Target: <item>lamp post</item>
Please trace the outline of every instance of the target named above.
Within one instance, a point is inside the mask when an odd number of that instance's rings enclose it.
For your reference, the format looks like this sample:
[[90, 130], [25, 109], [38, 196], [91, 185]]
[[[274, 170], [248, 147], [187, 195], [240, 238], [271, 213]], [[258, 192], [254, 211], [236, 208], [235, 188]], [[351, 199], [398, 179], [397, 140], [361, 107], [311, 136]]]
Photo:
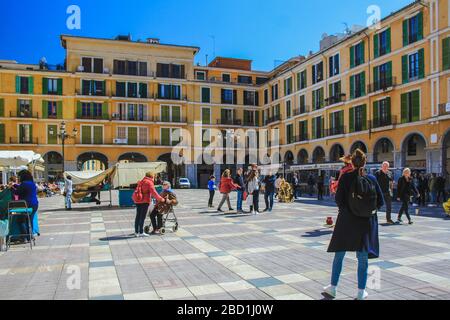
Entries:
[[[78, 133], [78, 132], [76, 128], [72, 129], [72, 134], [68, 134], [66, 131], [66, 124], [64, 121], [60, 123], [59, 132], [56, 136], [61, 139], [62, 145], [62, 170], [64, 174], [65, 168], [65, 140], [70, 138], [75, 139]], [[49, 131], [51, 132], [49, 133], [53, 135], [53, 131]]]

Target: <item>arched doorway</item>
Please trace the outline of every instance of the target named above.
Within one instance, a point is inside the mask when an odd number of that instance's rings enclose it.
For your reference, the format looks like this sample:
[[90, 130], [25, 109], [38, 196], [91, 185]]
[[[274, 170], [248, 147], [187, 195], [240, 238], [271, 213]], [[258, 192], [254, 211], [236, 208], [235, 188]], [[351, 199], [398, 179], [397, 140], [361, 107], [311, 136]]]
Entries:
[[308, 154], [307, 150], [303, 149], [301, 149], [298, 153], [297, 159], [298, 159], [297, 161], [299, 165], [303, 165], [308, 163]]
[[175, 164], [172, 159], [172, 155], [171, 153], [167, 153], [158, 157], [157, 161], [166, 162], [167, 166], [167, 177], [168, 181], [170, 181], [172, 185], [176, 187], [179, 178], [185, 177], [186, 172], [184, 164]]
[[364, 142], [360, 141], [355, 141], [357, 142], [353, 143], [350, 149], [350, 153], [353, 154], [354, 151], [358, 149], [359, 149], [365, 153], [366, 155], [368, 151], [366, 144]]
[[325, 152], [323, 148], [321, 147], [317, 147], [314, 149], [313, 156], [313, 163], [324, 163], [325, 161]]
[[139, 153], [125, 153], [118, 158], [118, 162], [138, 163], [146, 162], [148, 162], [147, 157]]
[[284, 159], [285, 164], [288, 166], [290, 166], [294, 164], [294, 160], [295, 160], [293, 153], [291, 151], [287, 151], [285, 154]]
[[375, 163], [380, 163], [386, 161], [390, 162], [392, 167], [393, 164], [394, 166], [394, 146], [391, 140], [387, 138], [382, 138], [375, 143], [373, 154], [373, 159]]
[[79, 171], [102, 171], [107, 169], [108, 167], [108, 158], [104, 155], [100, 153], [96, 152], [87, 152], [78, 156], [77, 161], [77, 166]]
[[427, 146], [426, 141], [422, 135], [417, 133], [413, 133], [408, 136], [404, 139], [402, 146], [402, 160], [403, 166], [413, 169], [420, 170], [426, 170], [427, 166], [426, 165], [426, 152], [425, 150]]
[[334, 144], [330, 150], [330, 161], [333, 162], [338, 162], [340, 158], [344, 156], [345, 155], [344, 148], [339, 144]]
[[57, 152], [53, 151], [46, 153], [43, 158], [44, 158], [45, 164], [45, 180], [49, 182], [53, 182], [58, 179], [62, 177], [63, 171], [63, 159], [61, 154]]

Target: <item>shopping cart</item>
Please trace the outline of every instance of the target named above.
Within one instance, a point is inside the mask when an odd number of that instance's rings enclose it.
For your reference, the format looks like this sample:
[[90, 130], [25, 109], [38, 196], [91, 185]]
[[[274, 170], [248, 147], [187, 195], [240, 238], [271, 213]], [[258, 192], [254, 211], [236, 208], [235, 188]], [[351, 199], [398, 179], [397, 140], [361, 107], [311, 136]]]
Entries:
[[12, 237], [23, 237], [26, 236], [30, 238], [29, 244], [31, 250], [35, 245], [35, 241], [32, 229], [32, 219], [31, 217], [33, 210], [32, 208], [28, 208], [26, 201], [20, 200], [22, 201], [12, 201], [8, 202], [8, 222], [11, 231], [14, 220], [21, 219], [26, 219], [28, 227], [28, 233], [24, 234], [15, 234], [12, 236], [11, 234], [7, 237], [6, 250], [10, 249], [11, 241]]

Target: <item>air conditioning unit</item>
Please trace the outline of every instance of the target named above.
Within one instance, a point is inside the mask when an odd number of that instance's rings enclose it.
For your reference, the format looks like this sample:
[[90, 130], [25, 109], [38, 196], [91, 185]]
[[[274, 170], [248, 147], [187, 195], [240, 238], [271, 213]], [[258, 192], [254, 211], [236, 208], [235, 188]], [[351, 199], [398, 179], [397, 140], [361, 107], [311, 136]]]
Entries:
[[84, 72], [84, 66], [81, 65], [77, 67], [77, 72]]
[[103, 71], [104, 74], [109, 74], [110, 72], [109, 68], [104, 68]]
[[128, 143], [128, 140], [126, 139], [114, 139], [113, 142], [114, 144], [119, 145], [123, 145]]

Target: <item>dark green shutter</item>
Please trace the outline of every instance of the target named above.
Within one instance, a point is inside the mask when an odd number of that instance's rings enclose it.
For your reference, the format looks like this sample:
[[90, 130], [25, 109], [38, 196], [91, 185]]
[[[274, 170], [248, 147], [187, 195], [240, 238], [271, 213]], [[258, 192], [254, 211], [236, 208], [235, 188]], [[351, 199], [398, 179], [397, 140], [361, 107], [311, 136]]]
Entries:
[[447, 70], [450, 69], [450, 37], [443, 40], [443, 51], [442, 55], [443, 63], [443, 70]]
[[16, 110], [16, 117], [20, 117], [20, 99], [17, 99]]
[[136, 127], [128, 127], [128, 145], [137, 145], [138, 143], [138, 128]]
[[92, 127], [88, 126], [82, 126], [81, 129], [81, 136], [82, 144], [92, 144]]
[[376, 91], [380, 89], [380, 84], [378, 83], [379, 77], [379, 66], [373, 68], [373, 85], [372, 92]]
[[48, 94], [48, 78], [44, 78], [46, 77], [42, 78], [42, 92], [44, 95]]
[[139, 97], [142, 98], [147, 98], [147, 84], [145, 83], [139, 83]]
[[419, 61], [419, 79], [423, 79], [425, 75], [425, 63], [424, 50], [423, 48], [418, 51]]
[[374, 125], [372, 125], [373, 128], [375, 124], [376, 125], [378, 125], [379, 119], [379, 101], [374, 101], [373, 104], [373, 119]]
[[181, 122], [181, 110], [179, 106], [172, 106], [172, 122]]
[[404, 20], [403, 23], [403, 46], [407, 46], [409, 44], [409, 40], [408, 25], [408, 20]]
[[43, 100], [42, 103], [42, 118], [44, 119], [48, 118], [48, 101]]
[[170, 144], [170, 132], [171, 132], [169, 128], [161, 128], [161, 145], [165, 146], [169, 146]]
[[20, 93], [21, 89], [20, 76], [16, 76], [16, 93]]
[[391, 28], [388, 28], [386, 31], [386, 52], [387, 54], [391, 52]]
[[[329, 85], [329, 90], [328, 97], [331, 98], [333, 96], [332, 87], [334, 85], [330, 84]], [[332, 104], [330, 102], [332, 101], [329, 101], [329, 104]]]
[[374, 40], [374, 57], [377, 58], [379, 57], [379, 34], [375, 34], [374, 37], [373, 42]]
[[312, 94], [312, 106], [313, 110], [316, 110], [316, 91], [313, 91]]
[[401, 123], [406, 123], [408, 118], [408, 94], [402, 94], [401, 97]]
[[420, 119], [420, 92], [421, 91], [417, 90], [411, 93], [412, 105], [412, 120], [415, 121], [419, 121]]
[[210, 109], [206, 108], [202, 108], [202, 123], [205, 124], [210, 124]]
[[0, 98], [0, 117], [4, 117], [5, 116], [4, 107], [4, 99], [2, 98]]
[[108, 120], [109, 119], [108, 108], [108, 103], [106, 102], [105, 101], [102, 105], [102, 117], [104, 120]]
[[317, 118], [314, 118], [312, 121], [312, 139], [316, 139], [317, 138], [316, 129], [316, 124]]
[[33, 145], [34, 144], [33, 133], [33, 125], [30, 124], [29, 127], [29, 133], [30, 141]]
[[[388, 61], [390, 62], [387, 62], [387, 75], [388, 79], [392, 79], [392, 61]], [[392, 84], [393, 86], [393, 83]]]
[[161, 106], [161, 121], [164, 122], [170, 122], [170, 107], [168, 106]]
[[28, 93], [31, 94], [33, 94], [34, 90], [34, 84], [33, 77], [28, 77], [28, 81], [29, 89]]
[[[47, 143], [50, 144], [57, 144], [57, 125], [48, 125], [47, 128]], [[50, 133], [53, 132], [53, 134]]]
[[355, 46], [351, 46], [353, 47], [350, 47], [350, 68], [353, 68], [355, 65]]
[[82, 117], [82, 104], [79, 100], [77, 103], [77, 119], [81, 119]]
[[63, 79], [57, 79], [57, 93], [58, 95], [62, 95], [63, 93]]
[[361, 106], [362, 110], [362, 131], [367, 130], [367, 105], [365, 104]]
[[250, 111], [244, 110], [244, 123], [245, 125], [248, 124], [249, 121], [249, 117], [248, 112]]
[[355, 80], [355, 76], [351, 76], [350, 79], [350, 99], [354, 99], [355, 94], [354, 89], [355, 89], [355, 85], [354, 80]]
[[5, 124], [0, 124], [0, 143], [5, 143]]
[[364, 40], [360, 43], [361, 47], [361, 52], [362, 60], [360, 64], [364, 64], [365, 62], [365, 42]]
[[94, 135], [94, 144], [102, 144], [103, 142], [103, 127], [101, 126], [95, 126], [93, 127]]
[[391, 123], [391, 99], [392, 98], [388, 97], [386, 99], [386, 112], [388, 116], [389, 123]]
[[409, 78], [408, 63], [408, 55], [404, 55], [403, 57], [402, 55], [402, 81], [404, 84], [409, 82]]
[[349, 131], [350, 133], [354, 132], [355, 128], [354, 130], [354, 112], [355, 108], [352, 108], [348, 111], [350, 112], [349, 115]]
[[296, 74], [297, 86], [297, 90], [298, 92], [301, 88], [300, 84], [301, 74], [299, 73]]
[[423, 39], [423, 33], [424, 35], [423, 26], [423, 12], [420, 12], [418, 15], [418, 39], [419, 41]]
[[323, 87], [319, 89], [319, 100], [320, 108], [322, 108], [324, 104], [324, 89]]
[[62, 105], [63, 105], [62, 101], [58, 101], [57, 104], [57, 117], [58, 119], [62, 119], [63, 117], [63, 109]]
[[255, 111], [255, 122], [256, 126], [259, 126], [260, 124], [260, 119], [259, 121], [260, 113], [259, 111]]
[[360, 78], [361, 95], [361, 96], [365, 96], [366, 94], [366, 85], [365, 76], [365, 72], [362, 72]]

